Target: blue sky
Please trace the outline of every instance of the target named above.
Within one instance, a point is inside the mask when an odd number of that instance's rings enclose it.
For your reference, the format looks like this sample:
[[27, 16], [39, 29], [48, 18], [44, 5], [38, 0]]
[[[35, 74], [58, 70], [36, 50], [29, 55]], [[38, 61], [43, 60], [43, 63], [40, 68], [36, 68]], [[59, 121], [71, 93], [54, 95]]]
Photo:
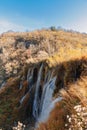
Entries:
[[0, 0], [0, 33], [4, 32], [8, 30], [21, 31], [31, 30], [44, 28], [45, 27], [56, 26], [56, 27], [60, 26], [67, 29], [71, 29], [82, 32], [87, 32], [87, 0]]

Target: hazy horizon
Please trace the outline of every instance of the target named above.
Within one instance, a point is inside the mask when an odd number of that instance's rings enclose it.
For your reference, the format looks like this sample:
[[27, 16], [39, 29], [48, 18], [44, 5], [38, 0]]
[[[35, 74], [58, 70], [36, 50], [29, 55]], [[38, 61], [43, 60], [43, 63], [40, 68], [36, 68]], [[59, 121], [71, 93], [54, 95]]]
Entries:
[[22, 32], [27, 30], [30, 31], [38, 29], [47, 28], [53, 26], [57, 27], [60, 26], [66, 29], [71, 29], [76, 31], [83, 32], [87, 33], [87, 0], [49, 0], [29, 0], [0, 0], [0, 33], [7, 32], [5, 31], [11, 30], [16, 31], [20, 31]]

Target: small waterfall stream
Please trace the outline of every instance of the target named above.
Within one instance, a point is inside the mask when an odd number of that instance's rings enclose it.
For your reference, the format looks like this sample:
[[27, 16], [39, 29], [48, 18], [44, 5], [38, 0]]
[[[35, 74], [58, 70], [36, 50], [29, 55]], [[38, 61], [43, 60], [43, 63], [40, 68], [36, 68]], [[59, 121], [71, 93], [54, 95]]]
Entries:
[[0, 89], [2, 89], [6, 83], [5, 81], [0, 85]]
[[42, 64], [39, 71], [36, 85], [36, 89], [34, 101], [33, 108], [33, 115], [35, 118], [36, 119], [37, 119], [39, 115], [38, 116], [39, 112], [39, 90], [41, 78], [43, 66], [43, 64]]

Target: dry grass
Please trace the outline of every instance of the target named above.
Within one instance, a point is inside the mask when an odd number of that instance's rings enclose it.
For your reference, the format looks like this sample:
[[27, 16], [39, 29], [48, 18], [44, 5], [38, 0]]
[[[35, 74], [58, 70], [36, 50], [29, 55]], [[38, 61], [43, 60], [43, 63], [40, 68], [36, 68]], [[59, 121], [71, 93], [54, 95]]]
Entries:
[[59, 53], [56, 53], [56, 54], [52, 56], [47, 58], [46, 62], [49, 66], [50, 67], [54, 67], [58, 65], [59, 64], [64, 63], [62, 62], [67, 62], [73, 60], [71, 61], [77, 60], [77, 61], [81, 59], [84, 59], [82, 60], [87, 59], [86, 53], [87, 55], [87, 49], [84, 48], [84, 50], [76, 49], [78, 50], [72, 50], [74, 49], [68, 50], [66, 48], [66, 50], [62, 48], [62, 52], [60, 49]]
[[74, 105], [78, 105], [78, 102], [84, 106], [87, 105], [87, 92], [86, 94], [87, 90], [87, 76], [85, 76], [83, 77], [74, 84], [70, 85], [68, 90], [67, 91], [63, 89], [63, 90], [60, 91], [61, 95], [62, 95], [65, 102], [69, 102], [66, 104], [69, 105], [68, 108], [69, 108], [70, 105], [71, 107], [71, 109]]
[[[60, 90], [60, 94], [63, 98], [63, 100], [61, 102], [57, 103], [53, 111], [52, 111], [48, 120], [46, 123], [42, 123], [40, 124], [38, 129], [36, 130], [69, 130], [71, 128], [73, 130], [81, 130], [79, 129], [84, 130], [86, 126], [87, 127], [85, 123], [87, 118], [87, 115], [84, 117], [81, 115], [78, 116], [78, 113], [80, 112], [81, 113], [85, 115], [87, 112], [87, 92], [86, 94], [87, 90], [87, 76], [83, 77], [75, 83], [69, 86], [69, 89], [67, 90], [64, 89]], [[79, 105], [81, 105], [82, 110], [84, 107], [85, 109], [85, 111], [81, 112], [81, 111], [78, 112], [77, 110], [76, 112], [75, 107]], [[81, 119], [82, 121], [80, 126], [79, 123], [79, 119]], [[78, 121], [77, 122], [77, 123], [73, 121], [74, 120]], [[84, 118], [84, 119], [83, 121], [82, 119]], [[75, 119], [74, 117], [75, 115]], [[68, 117], [70, 118], [67, 118]]]

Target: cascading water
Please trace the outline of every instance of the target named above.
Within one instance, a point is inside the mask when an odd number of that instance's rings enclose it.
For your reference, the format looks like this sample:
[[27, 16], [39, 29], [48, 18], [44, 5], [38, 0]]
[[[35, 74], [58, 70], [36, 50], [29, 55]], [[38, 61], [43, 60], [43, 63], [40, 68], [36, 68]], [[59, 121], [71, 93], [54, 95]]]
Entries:
[[51, 79], [44, 85], [43, 94], [42, 92], [41, 106], [40, 105], [41, 110], [40, 108], [41, 111], [40, 115], [38, 119], [38, 122], [43, 122], [47, 120], [51, 111], [54, 107], [56, 102], [60, 101], [61, 99], [61, 97], [59, 97], [54, 100], [52, 100], [53, 93], [56, 86], [55, 85], [56, 77], [55, 77]]
[[39, 71], [36, 85], [36, 89], [34, 101], [33, 108], [33, 115], [35, 118], [36, 120], [38, 118], [39, 114], [39, 103], [40, 105], [39, 100], [39, 90], [41, 78], [43, 66], [43, 64], [42, 64]]
[[36, 123], [36, 127], [38, 124], [38, 122], [43, 122], [47, 120], [49, 116], [50, 113], [54, 107], [56, 102], [60, 101], [60, 100], [63, 98], [59, 97], [54, 100], [52, 100], [53, 93], [55, 88], [56, 88], [55, 84], [56, 80], [56, 75], [54, 78], [52, 72], [50, 71], [48, 72], [45, 78], [42, 92], [41, 99], [39, 99], [39, 89], [41, 81], [42, 72], [43, 68], [43, 64], [40, 68], [38, 75], [36, 86], [35, 95], [33, 106], [33, 115], [35, 118], [37, 122]]
[[43, 90], [41, 102], [41, 107], [40, 105], [41, 109], [41, 114], [43, 114], [43, 113], [47, 107], [49, 107], [50, 104], [52, 100], [52, 95], [54, 91], [55, 87], [55, 83], [56, 77], [54, 77], [54, 78], [50, 80], [50, 81], [45, 84], [43, 88], [45, 88]]
[[46, 92], [47, 87], [49, 83], [48, 81], [50, 80], [51, 76], [51, 71], [49, 71], [46, 76], [44, 83], [42, 94], [41, 98], [40, 107], [40, 111], [41, 113], [42, 109], [44, 99]]

